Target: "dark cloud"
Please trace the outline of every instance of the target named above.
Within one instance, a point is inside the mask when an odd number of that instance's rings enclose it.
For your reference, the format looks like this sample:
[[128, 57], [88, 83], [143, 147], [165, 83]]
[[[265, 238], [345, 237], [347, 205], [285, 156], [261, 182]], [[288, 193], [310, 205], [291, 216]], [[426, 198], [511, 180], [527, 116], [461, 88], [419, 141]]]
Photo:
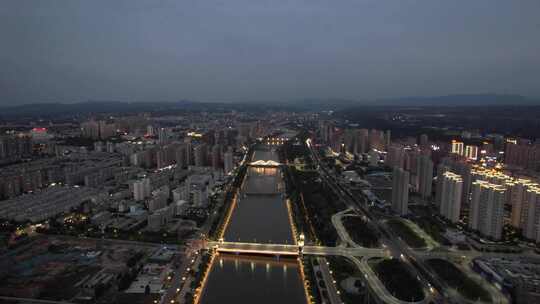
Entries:
[[273, 1], [233, 0], [224, 1], [174, 0], [81, 1], [77, 0], [4, 0], [0, 6], [0, 105], [49, 101], [69, 102], [100, 99], [131, 100], [170, 100], [187, 99], [216, 101], [291, 100], [308, 97], [324, 98], [329, 97], [363, 99], [400, 96], [487, 92], [510, 93], [539, 96], [540, 52], [540, 2], [536, 0], [511, 1], [501, 0], [450, 1], [446, 0], [415, 0]]

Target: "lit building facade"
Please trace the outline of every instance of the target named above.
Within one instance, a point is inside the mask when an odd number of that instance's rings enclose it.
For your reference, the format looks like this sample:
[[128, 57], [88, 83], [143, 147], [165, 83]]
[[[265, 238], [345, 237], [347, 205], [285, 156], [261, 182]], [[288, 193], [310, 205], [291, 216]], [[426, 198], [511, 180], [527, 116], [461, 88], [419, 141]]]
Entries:
[[496, 240], [500, 239], [502, 234], [504, 206], [506, 199], [506, 188], [503, 186], [491, 183], [487, 181], [479, 180], [472, 183], [472, 198], [469, 213], [469, 227], [474, 230], [478, 231], [482, 234]]
[[462, 177], [458, 175], [451, 172], [446, 172], [442, 174], [441, 187], [441, 195], [440, 214], [454, 224], [460, 220], [462, 196], [463, 182]]

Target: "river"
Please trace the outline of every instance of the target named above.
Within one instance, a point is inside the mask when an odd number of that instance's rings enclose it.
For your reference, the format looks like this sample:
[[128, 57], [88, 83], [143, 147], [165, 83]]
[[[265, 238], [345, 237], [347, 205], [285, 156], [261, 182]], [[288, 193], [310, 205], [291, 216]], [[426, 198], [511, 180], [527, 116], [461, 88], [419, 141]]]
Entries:
[[[222, 303], [250, 303], [255, 302], [259, 304], [272, 303], [306, 303], [304, 290], [297, 259], [293, 258], [286, 258], [220, 254], [214, 261], [211, 271], [202, 295], [201, 302], [205, 304]], [[249, 167], [241, 193], [224, 236], [225, 241], [292, 244], [293, 240], [291, 228], [283, 193], [283, 184], [280, 168]], [[278, 161], [278, 156], [276, 152], [263, 147], [255, 150], [252, 160]]]

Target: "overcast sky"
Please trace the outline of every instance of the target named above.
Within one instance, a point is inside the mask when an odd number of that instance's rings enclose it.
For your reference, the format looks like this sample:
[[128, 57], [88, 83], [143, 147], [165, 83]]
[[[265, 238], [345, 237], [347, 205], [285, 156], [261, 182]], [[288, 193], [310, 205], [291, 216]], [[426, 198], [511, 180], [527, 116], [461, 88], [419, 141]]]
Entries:
[[87, 0], [1, 0], [0, 5], [0, 104], [5, 105], [40, 102], [74, 102], [92, 100], [154, 101], [187, 99], [209, 101], [294, 100], [306, 98], [329, 98], [366, 99], [405, 96], [418, 96], [492, 92], [540, 96], [540, 0], [372, 0], [288, 0], [230, 0], [216, 1], [194, 0]]

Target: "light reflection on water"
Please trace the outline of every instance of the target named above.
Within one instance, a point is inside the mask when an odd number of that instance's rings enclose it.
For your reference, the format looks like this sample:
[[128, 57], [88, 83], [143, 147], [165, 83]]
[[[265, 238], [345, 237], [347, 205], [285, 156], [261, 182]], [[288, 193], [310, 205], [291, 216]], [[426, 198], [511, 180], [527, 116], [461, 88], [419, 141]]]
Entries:
[[[201, 303], [207, 304], [220, 303], [244, 303], [271, 304], [306, 303], [304, 290], [296, 259], [286, 258], [220, 254], [218, 258], [219, 264], [214, 262], [207, 282], [204, 287]], [[245, 185], [251, 193], [265, 193], [265, 195], [247, 195], [238, 201], [224, 236], [225, 241], [256, 241], [266, 243], [271, 242], [292, 244], [293, 240], [285, 203], [281, 193], [282, 189], [279, 185], [281, 178], [281, 171], [276, 168], [249, 168]], [[279, 161], [276, 152], [256, 150], [254, 156], [254, 160], [270, 160]], [[267, 193], [278, 192], [272, 196]]]
[[269, 257], [236, 255], [227, 255], [221, 254], [219, 257], [220, 264], [216, 263], [213, 266], [202, 296], [201, 303], [207, 304], [220, 303], [249, 303], [256, 300], [257, 304], [276, 303], [305, 303], [305, 297], [298, 267], [297, 259]]

